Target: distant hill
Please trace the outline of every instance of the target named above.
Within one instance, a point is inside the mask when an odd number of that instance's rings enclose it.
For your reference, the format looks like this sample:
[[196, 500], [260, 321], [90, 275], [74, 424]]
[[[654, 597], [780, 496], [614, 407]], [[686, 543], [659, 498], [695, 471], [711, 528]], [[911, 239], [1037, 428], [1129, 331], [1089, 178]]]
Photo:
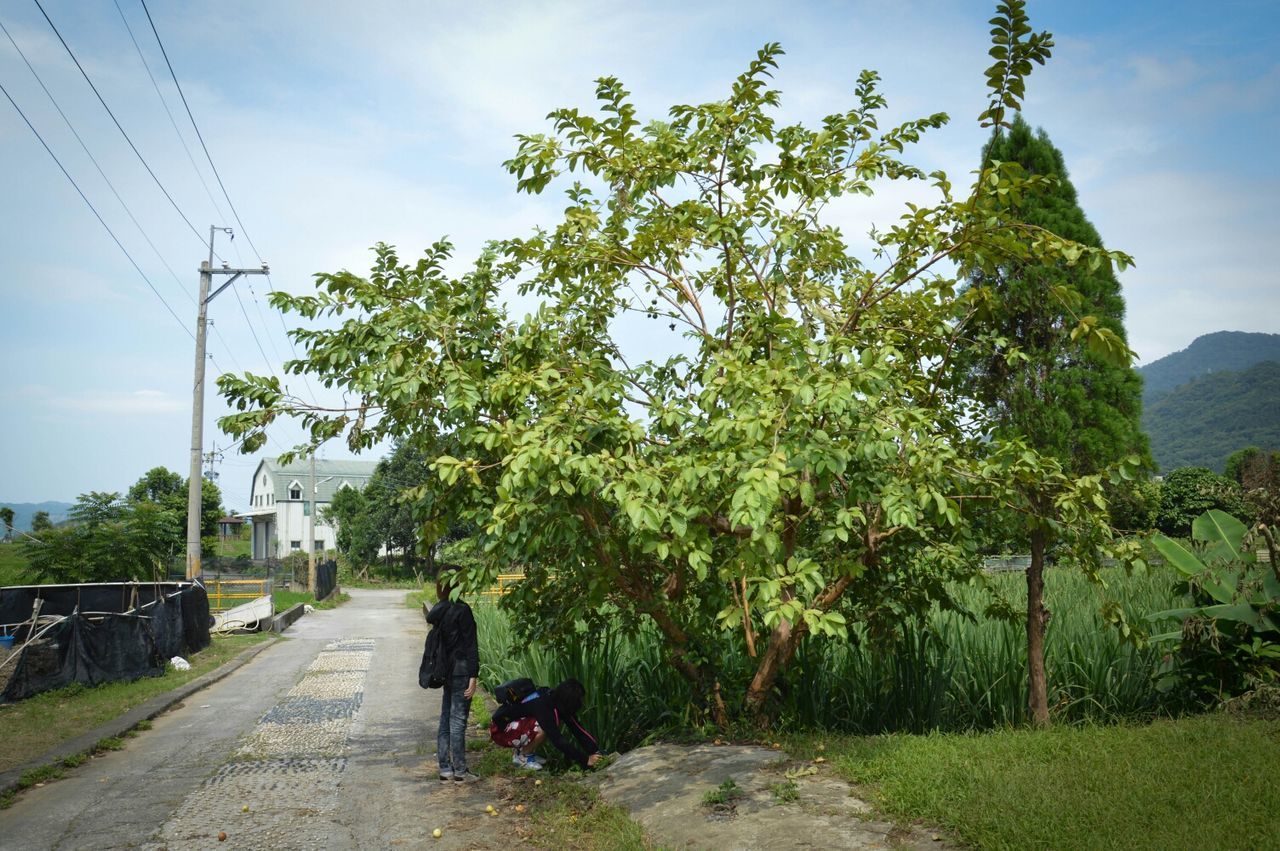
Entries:
[[[1149, 437], [1152, 455], [1162, 472], [1188, 466], [1203, 466], [1222, 473], [1227, 456], [1239, 449], [1254, 445], [1265, 450], [1280, 450], [1280, 358], [1255, 364], [1242, 371], [1217, 372], [1197, 378], [1169, 391], [1156, 401], [1144, 405], [1142, 423]], [[1280, 341], [1280, 335], [1242, 335], [1253, 337], [1272, 337]]]
[[1204, 375], [1222, 372], [1241, 372], [1263, 361], [1280, 361], [1280, 334], [1221, 331], [1199, 337], [1185, 349], [1168, 355], [1138, 369], [1144, 380], [1144, 408], [1167, 395], [1176, 388]]
[[72, 503], [50, 501], [39, 503], [0, 503], [0, 507], [9, 507], [15, 511], [14, 526], [19, 531], [30, 531], [32, 516], [39, 511], [47, 511], [52, 522], [57, 523], [66, 520], [69, 510], [73, 507]]

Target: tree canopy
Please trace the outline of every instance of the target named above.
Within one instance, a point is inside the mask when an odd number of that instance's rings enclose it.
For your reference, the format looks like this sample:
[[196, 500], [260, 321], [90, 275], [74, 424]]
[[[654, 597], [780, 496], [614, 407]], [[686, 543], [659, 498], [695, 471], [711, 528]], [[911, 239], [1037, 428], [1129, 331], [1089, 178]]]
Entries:
[[[1041, 191], [1051, 182], [1008, 163], [984, 169], [968, 194], [899, 158], [906, 148], [949, 119], [938, 113], [882, 130], [878, 120], [886, 104], [874, 71], [861, 74], [852, 107], [811, 127], [777, 123], [781, 93], [768, 85], [782, 49], [767, 44], [721, 102], [673, 106], [666, 117], [642, 123], [621, 82], [605, 77], [597, 84], [598, 111], [556, 110], [550, 133], [522, 135], [507, 168], [526, 193], [563, 185], [568, 208], [556, 226], [494, 243], [461, 276], [445, 273], [453, 248], [442, 240], [411, 264], [381, 244], [369, 275], [320, 273], [314, 295], [273, 294], [273, 304], [308, 319], [338, 322], [292, 332], [305, 354], [285, 369], [310, 374], [356, 400], [344, 411], [321, 410], [289, 396], [277, 377], [223, 375], [218, 384], [237, 412], [220, 422], [252, 452], [277, 416], [298, 416], [316, 443], [342, 435], [356, 451], [387, 437], [410, 442], [428, 459], [436, 479], [402, 491], [405, 499], [448, 503], [455, 518], [472, 526], [488, 560], [470, 572], [477, 585], [516, 563], [527, 577], [505, 599], [523, 636], [553, 642], [580, 629], [655, 629], [673, 663], [719, 720], [741, 706], [760, 716], [802, 639], [847, 636], [852, 621], [885, 627], [945, 594], [945, 580], [973, 569], [968, 522], [974, 502], [1001, 498], [1017, 481], [1041, 481], [1052, 494], [1060, 522], [1091, 527], [1103, 506], [1099, 476], [1068, 477], [1059, 462], [991, 430], [966, 407], [951, 360], [976, 304], [960, 291], [958, 272], [1018, 259], [1102, 267], [1125, 256], [1076, 243], [1006, 215], [1005, 197]], [[985, 125], [1007, 125], [1033, 62], [1044, 62], [1052, 41], [1028, 27], [1021, 2], [1009, 2], [996, 15]], [[872, 256], [859, 259], [826, 215], [887, 181], [929, 182], [936, 203], [910, 206], [896, 223], [872, 232]], [[1103, 326], [1082, 316], [1078, 333], [1099, 346], [1112, 343]], [[519, 318], [504, 303], [514, 289], [538, 305]], [[727, 671], [728, 647], [745, 649], [746, 670]]]

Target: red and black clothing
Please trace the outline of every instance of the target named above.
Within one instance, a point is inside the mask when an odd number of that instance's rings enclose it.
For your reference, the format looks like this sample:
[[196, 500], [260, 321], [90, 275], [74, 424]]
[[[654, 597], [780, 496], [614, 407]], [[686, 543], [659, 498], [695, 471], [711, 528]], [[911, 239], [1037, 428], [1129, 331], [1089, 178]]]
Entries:
[[[502, 706], [492, 715], [491, 735], [496, 741], [510, 722], [531, 717], [557, 748], [584, 769], [588, 767], [589, 755], [599, 753], [597, 741], [585, 729], [574, 715], [564, 713], [556, 706], [553, 694], [548, 690], [540, 690], [539, 696], [529, 699], [524, 703]], [[561, 724], [566, 724], [580, 746], [576, 746], [562, 735]]]

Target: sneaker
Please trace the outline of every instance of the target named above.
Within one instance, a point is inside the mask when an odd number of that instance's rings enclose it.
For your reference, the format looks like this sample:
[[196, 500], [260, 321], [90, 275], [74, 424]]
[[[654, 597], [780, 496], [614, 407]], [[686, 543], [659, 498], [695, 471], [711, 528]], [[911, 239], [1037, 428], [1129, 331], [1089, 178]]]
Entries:
[[458, 783], [467, 783], [476, 781], [480, 779], [477, 775], [468, 770], [469, 771], [455, 772], [452, 777], [453, 782]]
[[546, 766], [546, 759], [539, 755], [534, 754], [527, 757], [537, 762], [541, 766]]
[[454, 776], [452, 769], [440, 769], [439, 774], [439, 780], [444, 782], [453, 780]]
[[539, 770], [543, 767], [536, 756], [526, 756], [518, 752], [513, 755], [513, 763], [527, 770]]

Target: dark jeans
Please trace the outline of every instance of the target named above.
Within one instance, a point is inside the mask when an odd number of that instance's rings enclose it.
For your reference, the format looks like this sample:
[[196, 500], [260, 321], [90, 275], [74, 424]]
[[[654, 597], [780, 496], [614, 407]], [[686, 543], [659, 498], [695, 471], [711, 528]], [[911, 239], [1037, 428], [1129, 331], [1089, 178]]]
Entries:
[[466, 748], [466, 729], [471, 701], [464, 696], [470, 678], [466, 675], [454, 675], [448, 679], [442, 688], [440, 717], [437, 738], [437, 753], [440, 770], [462, 774], [467, 771]]

